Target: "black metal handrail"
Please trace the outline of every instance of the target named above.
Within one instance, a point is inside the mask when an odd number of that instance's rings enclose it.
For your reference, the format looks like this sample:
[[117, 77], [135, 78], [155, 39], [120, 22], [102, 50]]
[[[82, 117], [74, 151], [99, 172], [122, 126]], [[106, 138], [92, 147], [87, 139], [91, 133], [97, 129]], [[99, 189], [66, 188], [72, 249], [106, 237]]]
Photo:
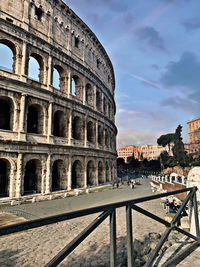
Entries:
[[[132, 219], [132, 209], [133, 209], [165, 225], [167, 228], [153, 252], [152, 252], [146, 265], [146, 267], [152, 266], [153, 263], [158, 253], [172, 230], [176, 230], [181, 233], [199, 242], [200, 238], [199, 226], [198, 211], [196, 199], [196, 187], [192, 187], [174, 191], [138, 198], [132, 199], [127, 201], [117, 202], [113, 203], [66, 213], [25, 222], [8, 226], [0, 227], [0, 236], [18, 232], [51, 224], [96, 213], [103, 212], [91, 223], [74, 239], [67, 245], [52, 259], [44, 266], [56, 266], [68, 255], [96, 228], [110, 215], [110, 267], [116, 267], [116, 209], [125, 206], [126, 208], [126, 217], [127, 239], [127, 251], [128, 267], [134, 266], [133, 255]], [[170, 223], [138, 206], [136, 204], [172, 195], [178, 194], [188, 192], [188, 194], [176, 214], [171, 223]], [[176, 223], [179, 221], [183, 211], [189, 201], [191, 201], [194, 210], [196, 230], [196, 236], [193, 235], [176, 226]]]

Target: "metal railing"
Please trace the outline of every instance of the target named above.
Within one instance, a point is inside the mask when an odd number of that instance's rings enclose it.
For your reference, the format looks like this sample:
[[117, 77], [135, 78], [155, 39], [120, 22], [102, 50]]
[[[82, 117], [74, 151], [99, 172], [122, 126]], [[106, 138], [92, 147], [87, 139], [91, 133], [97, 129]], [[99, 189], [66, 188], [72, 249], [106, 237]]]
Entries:
[[[167, 227], [156, 247], [150, 255], [148, 261], [145, 266], [148, 267], [152, 266], [161, 248], [168, 237], [172, 230], [175, 230], [194, 240], [195, 242], [192, 246], [199, 244], [200, 237], [198, 213], [198, 210], [196, 198], [197, 187], [192, 187], [160, 194], [153, 195], [115, 203], [80, 210], [34, 220], [0, 228], [0, 236], [6, 235], [55, 223], [92, 214], [102, 212], [95, 220], [91, 223], [75, 238], [68, 244], [53, 258], [44, 267], [56, 266], [67, 256], [95, 229], [108, 217], [110, 217], [110, 266], [113, 267], [117, 266], [116, 257], [116, 209], [124, 206], [126, 210], [127, 250], [127, 259], [128, 267], [134, 266], [133, 251], [132, 218], [132, 209], [137, 211], [159, 222]], [[185, 199], [170, 223], [161, 218], [138, 206], [136, 204], [177, 194], [187, 192], [188, 193]], [[191, 206], [194, 210], [196, 231], [196, 236], [193, 235], [176, 226], [177, 223], [180, 219], [185, 208], [189, 201], [191, 201]]]

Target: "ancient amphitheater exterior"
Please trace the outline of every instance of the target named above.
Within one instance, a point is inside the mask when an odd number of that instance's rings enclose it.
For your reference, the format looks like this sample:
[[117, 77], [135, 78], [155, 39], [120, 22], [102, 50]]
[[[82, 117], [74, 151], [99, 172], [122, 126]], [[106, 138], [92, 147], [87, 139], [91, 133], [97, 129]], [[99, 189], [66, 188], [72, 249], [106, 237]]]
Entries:
[[[115, 79], [112, 64], [105, 50], [95, 35], [81, 19], [65, 4], [59, 0], [5, 0], [0, 2], [0, 45], [12, 51], [12, 70], [4, 68], [0, 57], [0, 194], [0, 201], [37, 196], [45, 196], [57, 192], [65, 192], [77, 188], [85, 188], [111, 182], [116, 176], [116, 137], [117, 131], [114, 118], [116, 109], [114, 99]], [[32, 61], [36, 61], [39, 67], [38, 80], [30, 77]], [[59, 77], [59, 86], [55, 87], [55, 72]]]

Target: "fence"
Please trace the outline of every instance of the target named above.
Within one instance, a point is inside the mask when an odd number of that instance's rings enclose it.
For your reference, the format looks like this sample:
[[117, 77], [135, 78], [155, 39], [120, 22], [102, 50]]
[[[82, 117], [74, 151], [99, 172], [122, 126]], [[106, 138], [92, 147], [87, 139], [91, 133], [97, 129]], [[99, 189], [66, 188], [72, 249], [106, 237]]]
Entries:
[[[128, 267], [134, 266], [133, 253], [132, 217], [132, 209], [137, 211], [161, 223], [167, 227], [156, 247], [154, 251], [150, 254], [146, 267], [152, 266], [157, 256], [159, 251], [173, 229], [191, 238], [195, 241], [191, 246], [198, 245], [200, 237], [199, 230], [199, 223], [196, 196], [197, 187], [192, 187], [160, 194], [143, 197], [121, 202], [114, 203], [81, 210], [48, 217], [43, 218], [8, 226], [0, 227], [0, 236], [35, 228], [67, 220], [92, 214], [102, 212], [95, 220], [91, 223], [74, 239], [68, 244], [52, 259], [44, 267], [56, 266], [78, 246], [83, 240], [107, 218], [110, 217], [110, 266], [113, 267], [117, 266], [116, 257], [116, 208], [125, 207], [126, 211], [127, 248], [127, 257]], [[136, 204], [177, 194], [181, 193], [184, 192], [189, 192], [173, 219], [170, 223], [161, 218], [138, 206]], [[195, 216], [196, 236], [191, 234], [176, 226], [177, 222], [179, 221], [184, 210], [189, 201], [191, 201]]]

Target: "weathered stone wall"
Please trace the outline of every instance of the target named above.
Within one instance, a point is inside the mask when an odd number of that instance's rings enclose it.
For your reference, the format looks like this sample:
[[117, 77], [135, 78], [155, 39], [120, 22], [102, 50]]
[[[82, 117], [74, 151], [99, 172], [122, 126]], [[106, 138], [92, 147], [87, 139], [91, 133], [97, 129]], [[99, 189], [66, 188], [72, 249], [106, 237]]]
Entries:
[[[20, 197], [29, 193], [49, 194], [52, 190], [52, 183], [54, 190], [59, 185], [61, 190], [70, 190], [72, 186], [73, 175], [79, 180], [75, 185], [88, 187], [88, 174], [90, 178], [90, 184], [95, 185], [103, 182], [110, 181], [116, 177], [116, 137], [117, 131], [114, 118], [116, 110], [114, 98], [115, 80], [112, 64], [105, 50], [94, 34], [80, 18], [67, 6], [62, 1], [26, 0], [0, 1], [0, 42], [10, 48], [13, 54], [13, 65], [11, 71], [0, 69], [0, 101], [6, 107], [4, 120], [9, 119], [9, 126], [1, 126], [0, 133], [0, 164], [5, 165], [5, 170], [0, 173], [2, 177], [0, 197]], [[30, 67], [29, 63], [30, 57], [34, 58], [40, 65], [38, 82], [29, 77]], [[53, 88], [53, 73], [54, 69], [58, 70], [60, 81], [59, 88]], [[97, 108], [97, 90], [100, 94], [101, 106]], [[75, 81], [75, 95], [72, 94], [72, 81]], [[99, 138], [99, 124], [101, 128], [101, 138]], [[88, 129], [90, 129], [92, 137], [88, 137]], [[74, 126], [74, 117], [79, 117]], [[92, 122], [92, 127], [88, 128], [88, 122]], [[58, 185], [55, 182], [55, 176], [59, 181]], [[97, 167], [102, 163], [102, 169]], [[76, 166], [73, 165], [76, 160]]]

